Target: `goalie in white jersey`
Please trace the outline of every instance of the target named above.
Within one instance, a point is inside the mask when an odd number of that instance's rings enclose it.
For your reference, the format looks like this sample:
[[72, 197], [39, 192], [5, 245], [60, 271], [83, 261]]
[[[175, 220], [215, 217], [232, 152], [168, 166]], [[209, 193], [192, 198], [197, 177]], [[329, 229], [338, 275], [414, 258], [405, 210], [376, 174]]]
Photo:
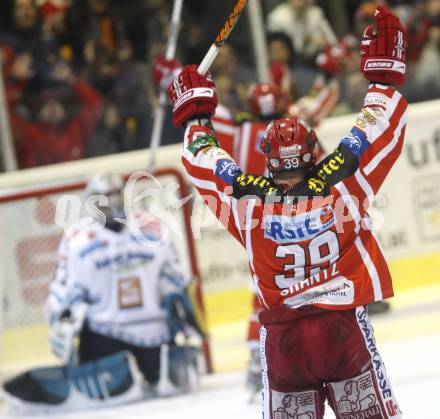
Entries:
[[[159, 378], [160, 345], [171, 343], [182, 319], [175, 317], [173, 307], [176, 300], [185, 307], [186, 320], [194, 321], [190, 303], [186, 291], [190, 278], [186, 275], [162, 222], [152, 216], [145, 227], [135, 226], [136, 220], [119, 221], [124, 218], [123, 183], [119, 176], [101, 173], [91, 179], [86, 190], [86, 196], [107, 197], [108, 205], [96, 206], [96, 217], [85, 218], [66, 231], [59, 247], [58, 264], [47, 302], [47, 311], [51, 327], [50, 341], [53, 352], [66, 364], [72, 359], [74, 335], [79, 335], [78, 359], [80, 364], [127, 349], [135, 355], [139, 368], [149, 383], [156, 383]], [[142, 232], [143, 241], [139, 241], [131, 226]]]
[[97, 201], [98, 205], [92, 209], [93, 216], [85, 218], [66, 230], [59, 247], [58, 262], [54, 279], [50, 287], [46, 309], [50, 325], [50, 344], [53, 351], [61, 360], [63, 367], [38, 368], [19, 375], [4, 384], [5, 393], [10, 404], [28, 413], [48, 408], [69, 410], [130, 402], [146, 397], [167, 396], [193, 389], [197, 378], [198, 346], [176, 345], [175, 338], [180, 331], [187, 337], [201, 335], [187, 291], [190, 279], [179, 261], [163, 222], [143, 211], [124, 220], [123, 181], [117, 176], [100, 172], [89, 183], [86, 190], [87, 197]]

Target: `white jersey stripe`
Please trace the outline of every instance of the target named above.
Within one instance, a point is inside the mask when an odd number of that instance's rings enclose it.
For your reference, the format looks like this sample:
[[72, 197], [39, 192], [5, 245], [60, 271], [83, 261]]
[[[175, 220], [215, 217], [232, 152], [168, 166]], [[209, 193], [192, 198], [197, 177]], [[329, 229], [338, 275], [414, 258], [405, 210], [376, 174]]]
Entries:
[[407, 111], [402, 116], [396, 129], [394, 133], [393, 139], [379, 152], [375, 155], [373, 159], [366, 165], [364, 171], [367, 176], [375, 169], [376, 169], [381, 162], [395, 147], [398, 143], [399, 138], [401, 134], [402, 130], [406, 124], [407, 120]]
[[263, 325], [260, 329], [260, 352], [262, 372], [262, 395], [263, 419], [271, 419], [270, 397], [270, 393], [268, 375], [268, 368], [266, 355], [265, 350], [267, 331]]
[[267, 309], [269, 306], [266, 302], [260, 289], [258, 284], [259, 280], [258, 276], [256, 275], [253, 261], [254, 259], [253, 255], [252, 240], [252, 217], [255, 205], [255, 200], [249, 199], [247, 204], [246, 213], [245, 229], [246, 233], [246, 238], [245, 245], [247, 253], [250, 266], [253, 273], [252, 278], [260, 300]]
[[[369, 254], [366, 250], [359, 236], [356, 237], [355, 244], [359, 252], [366, 267], [372, 282], [373, 292], [374, 290], [375, 301], [382, 300], [382, 292], [381, 288], [380, 281], [376, 268], [373, 263]], [[361, 216], [359, 210], [357, 206], [354, 202], [343, 182], [339, 182], [336, 186], [353, 218], [356, 223], [355, 233], [358, 234], [361, 226]]]
[[237, 200], [234, 198], [232, 198], [231, 203], [234, 220], [234, 222], [236, 226], [241, 239], [241, 242], [244, 243], [243, 236], [242, 232], [239, 218], [237, 210]]
[[355, 177], [359, 185], [365, 194], [368, 200], [369, 207], [372, 203], [374, 199], [374, 194], [373, 190], [371, 186], [365, 177], [362, 175], [360, 170], [355, 171]]
[[386, 107], [385, 116], [387, 120], [390, 120], [391, 116], [393, 115], [402, 96], [397, 90], [395, 90], [393, 95], [388, 103]]
[[383, 296], [379, 276], [376, 268], [369, 254], [365, 248], [359, 236], [356, 236], [355, 243], [356, 247], [360, 254], [364, 264], [367, 268], [368, 273], [371, 279], [373, 288], [375, 301], [379, 301], [383, 299]]
[[398, 419], [402, 418], [401, 412], [399, 408], [391, 387], [389, 379], [386, 372], [385, 366], [378, 350], [374, 334], [374, 330], [371, 324], [366, 307], [356, 307], [356, 320], [368, 351], [370, 355], [372, 366], [377, 382], [377, 392], [381, 398], [382, 404], [386, 410], [388, 410], [390, 405], [391, 404], [395, 414], [391, 416], [388, 411], [386, 413], [386, 418]]

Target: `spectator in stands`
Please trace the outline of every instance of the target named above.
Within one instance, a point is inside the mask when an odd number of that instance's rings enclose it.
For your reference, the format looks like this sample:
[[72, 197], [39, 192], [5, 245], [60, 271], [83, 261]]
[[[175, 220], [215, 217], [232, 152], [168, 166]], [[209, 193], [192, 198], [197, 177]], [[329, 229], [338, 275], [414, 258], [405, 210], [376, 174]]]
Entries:
[[317, 6], [312, 5], [311, 0], [286, 0], [278, 6], [269, 14], [267, 27], [269, 31], [278, 31], [283, 32], [291, 38], [295, 51], [301, 59], [307, 62], [313, 62], [317, 54], [327, 46], [336, 43], [337, 40], [333, 30], [324, 15], [322, 9]]
[[87, 142], [100, 117], [102, 105], [102, 100], [98, 92], [85, 82], [75, 77], [67, 64], [61, 62], [53, 67], [53, 87], [45, 89], [28, 98], [28, 102], [30, 110], [30, 118], [26, 118], [17, 111], [18, 104], [11, 104], [11, 120], [16, 142], [17, 155], [20, 167], [25, 168], [79, 159], [84, 157]]
[[64, 31], [65, 21], [65, 16], [69, 8], [68, 0], [40, 0], [38, 3], [38, 11], [41, 20], [43, 33], [48, 33], [52, 36], [56, 36], [62, 34]]
[[[134, 53], [137, 58], [145, 59], [147, 40], [144, 18], [145, 18], [140, 2], [136, 0], [131, 0], [128, 8], [126, 2], [116, 2], [109, 0], [78, 0], [73, 3], [66, 16], [66, 23], [68, 35], [77, 61], [83, 65], [83, 59], [87, 61], [85, 57], [90, 49], [105, 49], [115, 54], [119, 38], [128, 37], [134, 47]], [[80, 32], [77, 28], [81, 28]]]
[[440, 19], [436, 22], [432, 22], [427, 32], [427, 38], [425, 44], [422, 46], [419, 59], [414, 68], [414, 85], [418, 92], [418, 96], [414, 99], [429, 99], [438, 98], [440, 91]]
[[41, 27], [36, 6], [34, 0], [13, 0], [12, 6], [12, 10], [9, 10], [10, 18], [5, 21], [10, 25], [1, 28], [0, 40], [4, 43], [8, 45], [17, 53], [28, 51], [32, 51], [36, 46], [40, 39], [41, 33]]
[[268, 46], [268, 51], [270, 68], [272, 81], [281, 87], [286, 84], [290, 76], [290, 72], [293, 67], [294, 61], [294, 50], [290, 38], [282, 32], [274, 32], [268, 34], [267, 38]]
[[225, 106], [233, 113], [243, 110], [247, 101], [247, 87], [255, 80], [255, 76], [243, 63], [238, 60], [235, 50], [230, 44], [225, 44], [221, 49], [219, 54], [216, 60], [213, 64], [210, 70], [217, 83], [217, 93], [221, 104]]
[[360, 57], [356, 49], [353, 53], [347, 56], [344, 62], [344, 66], [342, 74], [339, 78], [340, 82], [340, 91], [341, 93], [340, 102], [335, 111], [334, 114], [340, 114], [353, 113], [362, 107], [366, 89], [368, 88], [368, 81], [364, 78], [359, 76]]
[[422, 47], [428, 40], [431, 37], [430, 30], [432, 26], [438, 26], [440, 22], [440, 0], [424, 0], [420, 7], [415, 10], [414, 15], [408, 26], [408, 41], [409, 45], [408, 52], [408, 59], [410, 64], [418, 61], [422, 52]]
[[91, 78], [96, 86], [105, 94], [105, 103], [103, 115], [96, 131], [89, 142], [87, 149], [87, 156], [93, 156], [142, 148], [146, 147], [148, 135], [151, 129], [149, 116], [152, 112], [146, 87], [146, 78], [147, 72], [146, 65], [139, 61], [134, 59], [132, 46], [128, 38], [118, 40], [115, 56], [105, 58]]
[[67, 34], [70, 43], [73, 49], [76, 65], [88, 65], [94, 58], [93, 53], [97, 50], [107, 50], [114, 54], [118, 26], [115, 17], [114, 6], [112, 7], [110, 0], [80, 0], [74, 2], [66, 16]]
[[6, 90], [6, 95], [8, 104], [17, 103], [22, 100], [23, 93], [25, 90], [30, 80], [34, 77], [35, 70], [32, 53], [24, 52], [16, 55], [11, 47], [0, 43], [0, 52], [2, 56], [3, 74]]

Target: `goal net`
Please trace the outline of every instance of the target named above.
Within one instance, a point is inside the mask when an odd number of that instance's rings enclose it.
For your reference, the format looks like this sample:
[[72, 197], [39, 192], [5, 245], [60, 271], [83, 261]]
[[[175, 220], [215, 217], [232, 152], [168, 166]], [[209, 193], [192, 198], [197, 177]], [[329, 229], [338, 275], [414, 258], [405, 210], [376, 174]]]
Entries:
[[[46, 365], [57, 362], [51, 354], [48, 342], [48, 328], [44, 313], [44, 307], [56, 264], [57, 249], [64, 230], [62, 225], [66, 225], [76, 217], [84, 215], [85, 208], [81, 207], [81, 214], [75, 214], [74, 207], [70, 203], [83, 198], [85, 182], [52, 184], [48, 186], [35, 186], [29, 189], [0, 196], [1, 232], [1, 246], [0, 297], [1, 310], [0, 345], [0, 373], [4, 377], [21, 370], [38, 365]], [[190, 204], [181, 205], [190, 193], [180, 172], [172, 168], [162, 168], [156, 172], [154, 178], [146, 173], [136, 174], [135, 182], [131, 182], [133, 206], [138, 209], [150, 208], [152, 198], [166, 210], [166, 214], [173, 224], [169, 230], [178, 253], [188, 274], [193, 276], [196, 284], [194, 294], [199, 309], [203, 312], [203, 305], [200, 288], [200, 277], [190, 223]], [[65, 210], [67, 205], [69, 210], [67, 216], [65, 211], [60, 215], [60, 206]], [[210, 354], [206, 346], [206, 355]]]

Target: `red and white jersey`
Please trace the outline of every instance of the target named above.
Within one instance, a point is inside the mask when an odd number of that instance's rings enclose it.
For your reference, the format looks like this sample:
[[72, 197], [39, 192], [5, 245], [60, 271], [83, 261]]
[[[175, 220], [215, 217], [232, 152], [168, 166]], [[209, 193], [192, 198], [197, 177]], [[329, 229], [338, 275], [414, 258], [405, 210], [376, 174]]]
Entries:
[[218, 140], [221, 146], [228, 154], [233, 155], [234, 149], [234, 143], [237, 133], [238, 128], [236, 124], [235, 120], [232, 115], [228, 108], [223, 105], [219, 104], [216, 109], [215, 115], [211, 118], [216, 134]]
[[[266, 309], [284, 305], [293, 308], [309, 305], [335, 310], [353, 308], [391, 297], [393, 292], [390, 274], [385, 258], [372, 226], [367, 210], [401, 152], [407, 117], [407, 102], [396, 89], [380, 85], [371, 85], [367, 94], [363, 108], [356, 118], [354, 126], [333, 152], [311, 170], [303, 182], [297, 184], [284, 195], [269, 179], [243, 174], [232, 158], [216, 144], [215, 133], [206, 127], [190, 123], [185, 134], [183, 163], [191, 180], [216, 216], [246, 249], [251, 273], [258, 296]], [[279, 150], [286, 155], [296, 150]], [[277, 198], [286, 198], [281, 203]]]
[[266, 162], [265, 155], [260, 150], [260, 144], [263, 138], [268, 123], [262, 122], [258, 122], [246, 121], [237, 128], [236, 137], [234, 143], [234, 151], [232, 155], [234, 159], [243, 172], [262, 175], [266, 172]]

